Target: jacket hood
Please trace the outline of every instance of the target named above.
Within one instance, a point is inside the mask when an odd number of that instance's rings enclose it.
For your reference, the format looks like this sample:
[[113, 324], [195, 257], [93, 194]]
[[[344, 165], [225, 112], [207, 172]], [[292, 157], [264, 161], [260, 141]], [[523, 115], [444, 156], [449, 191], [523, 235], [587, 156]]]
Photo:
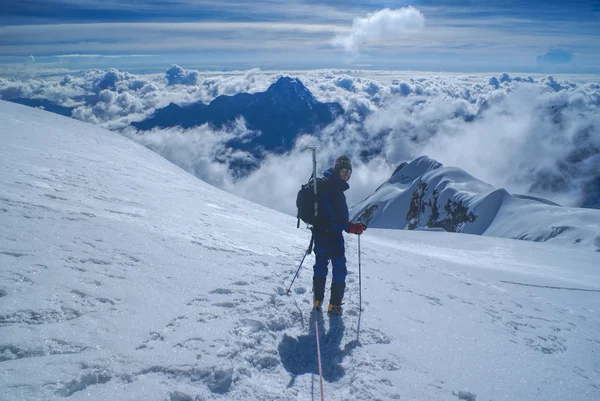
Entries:
[[345, 191], [349, 188], [349, 184], [341, 179], [338, 174], [334, 174], [334, 169], [335, 168], [331, 167], [324, 171], [323, 176], [328, 179], [329, 179], [337, 186], [343, 191]]

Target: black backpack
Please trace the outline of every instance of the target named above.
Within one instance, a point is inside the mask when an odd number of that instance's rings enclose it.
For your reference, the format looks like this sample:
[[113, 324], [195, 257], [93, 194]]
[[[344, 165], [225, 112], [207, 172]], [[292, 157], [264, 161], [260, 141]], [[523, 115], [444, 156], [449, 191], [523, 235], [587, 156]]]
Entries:
[[297, 195], [296, 206], [297, 204], [297, 219], [298, 217], [297, 228], [300, 224], [300, 220], [311, 226], [315, 226], [318, 222], [322, 220], [321, 216], [321, 210], [317, 210], [319, 215], [315, 216], [315, 200], [318, 202], [321, 198], [323, 193], [328, 190], [329, 179], [322, 177], [317, 179], [317, 198], [315, 199], [313, 177], [311, 177], [307, 184], [303, 184]]

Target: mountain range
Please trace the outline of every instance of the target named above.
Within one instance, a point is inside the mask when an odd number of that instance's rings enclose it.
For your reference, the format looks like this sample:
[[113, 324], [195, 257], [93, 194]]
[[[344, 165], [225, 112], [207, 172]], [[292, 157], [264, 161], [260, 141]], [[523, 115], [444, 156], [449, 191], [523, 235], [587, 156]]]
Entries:
[[259, 135], [251, 140], [235, 139], [230, 141], [228, 145], [232, 148], [249, 151], [256, 155], [264, 151], [284, 152], [291, 149], [297, 137], [302, 134], [317, 134], [319, 128], [330, 124], [335, 118], [343, 113], [342, 107], [337, 103], [324, 103], [317, 101], [311, 93], [298, 78], [281, 77], [264, 92], [254, 93], [240, 93], [232, 96], [220, 95], [207, 105], [201, 102], [185, 105], [170, 104], [164, 108], [156, 110], [153, 115], [143, 121], [131, 123], [134, 127], [142, 131], [149, 130], [156, 127], [164, 128], [178, 126], [184, 128], [189, 128], [208, 123], [213, 127], [219, 129], [233, 123], [239, 118], [243, 118], [249, 129], [259, 131]]

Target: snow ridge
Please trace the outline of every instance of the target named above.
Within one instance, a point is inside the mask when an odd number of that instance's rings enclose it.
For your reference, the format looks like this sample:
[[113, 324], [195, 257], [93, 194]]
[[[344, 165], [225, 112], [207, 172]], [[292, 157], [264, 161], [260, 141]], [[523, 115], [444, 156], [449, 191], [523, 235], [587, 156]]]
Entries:
[[445, 167], [440, 163], [423, 155], [410, 163], [402, 163], [389, 179], [367, 198], [351, 208], [352, 220], [363, 221], [371, 228], [406, 229], [442, 229], [449, 232], [494, 236], [540, 242], [555, 242], [564, 245], [572, 245], [600, 251], [600, 211], [593, 209], [565, 208], [544, 199], [520, 195], [511, 195], [504, 189], [496, 189], [457, 168]]

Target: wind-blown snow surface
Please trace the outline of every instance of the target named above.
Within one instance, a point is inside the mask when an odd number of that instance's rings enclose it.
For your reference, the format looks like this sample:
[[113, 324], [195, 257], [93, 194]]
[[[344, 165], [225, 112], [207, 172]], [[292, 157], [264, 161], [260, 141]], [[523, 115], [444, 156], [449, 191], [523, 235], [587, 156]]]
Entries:
[[[314, 325], [309, 313], [312, 256], [307, 258], [290, 296], [285, 293], [309, 240], [308, 232], [294, 228], [296, 220], [213, 188], [136, 143], [114, 133], [75, 120], [0, 101], [0, 222], [0, 400], [308, 400], [319, 399]], [[600, 254], [556, 245], [466, 235], [369, 229], [361, 238], [362, 301], [365, 311], [359, 315], [357, 236], [347, 236], [348, 288], [344, 318], [319, 317], [325, 400], [573, 400], [600, 400]]]
[[[440, 163], [425, 156], [422, 156], [396, 170], [392, 176], [371, 195], [351, 208], [352, 219], [363, 221], [373, 228], [382, 228], [405, 229], [409, 224], [417, 228], [441, 226], [440, 221], [453, 214], [458, 230], [446, 229], [469, 234], [486, 235], [543, 242], [547, 241], [564, 245], [572, 245], [600, 251], [600, 210], [592, 209], [562, 207], [547, 200], [519, 195], [513, 196], [503, 189], [497, 189], [477, 179], [460, 169], [452, 167], [443, 167]], [[458, 213], [449, 213], [445, 210], [448, 200], [462, 203], [474, 217], [472, 221], [464, 221], [459, 224]], [[432, 219], [432, 204], [437, 204], [439, 217]], [[421, 195], [416, 203], [421, 204], [415, 207], [415, 195]], [[434, 203], [434, 190], [437, 197]]]

